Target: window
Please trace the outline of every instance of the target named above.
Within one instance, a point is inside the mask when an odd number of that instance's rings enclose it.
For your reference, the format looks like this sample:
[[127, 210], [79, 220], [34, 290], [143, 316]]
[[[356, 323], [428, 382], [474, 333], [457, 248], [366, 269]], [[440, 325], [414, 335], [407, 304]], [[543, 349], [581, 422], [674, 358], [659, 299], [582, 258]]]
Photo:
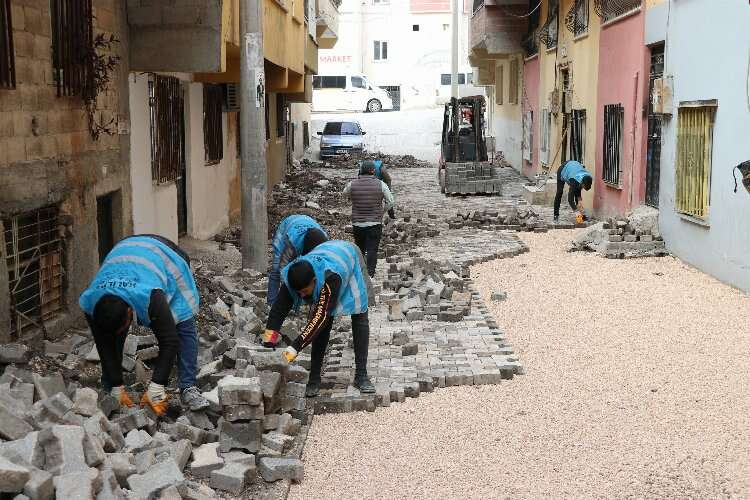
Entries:
[[13, 43], [12, 25], [10, 0], [0, 0], [0, 89], [11, 89], [15, 88], [15, 65]]
[[467, 73], [466, 76], [466, 80], [468, 84], [473, 84], [473, 73]]
[[176, 180], [180, 177], [184, 164], [184, 102], [183, 89], [178, 78], [155, 75], [149, 83], [149, 102], [152, 176], [152, 180], [157, 184], [165, 184]]
[[223, 132], [222, 113], [223, 93], [220, 85], [204, 84], [203, 89], [203, 127], [204, 137], [205, 159], [206, 164], [215, 164], [221, 161], [223, 157]]
[[374, 41], [374, 60], [387, 60], [388, 56], [388, 41]]
[[15, 339], [26, 332], [42, 327], [45, 322], [63, 310], [64, 270], [63, 247], [59, 230], [58, 209], [52, 206], [3, 219], [5, 251], [11, 304], [11, 337]]
[[575, 0], [573, 5], [565, 18], [565, 23], [568, 30], [576, 36], [582, 35], [588, 32], [589, 18], [589, 0]]
[[324, 128], [323, 135], [360, 135], [361, 133], [359, 126], [355, 123], [351, 122], [327, 122]]
[[92, 0], [51, 0], [52, 43], [53, 55], [53, 75], [56, 82], [58, 96], [83, 96], [96, 90], [91, 88], [90, 80], [93, 76], [90, 58], [86, 56], [91, 53], [93, 44], [92, 17]]
[[352, 87], [356, 88], [367, 89], [367, 85], [365, 80], [361, 77], [357, 77], [353, 76], [351, 79]]
[[597, 14], [599, 15], [603, 22], [606, 22], [633, 11], [641, 7], [641, 0], [594, 0], [594, 8]]
[[418, 24], [414, 24], [412, 27], [412, 29], [415, 33], [416, 32], [420, 31], [420, 26]]
[[484, 6], [485, 2], [484, 0], [473, 0], [473, 6], [472, 13], [475, 13], [479, 10]]
[[328, 89], [335, 88], [346, 89], [346, 76], [313, 76], [313, 89]]
[[503, 90], [504, 82], [504, 66], [500, 63], [496, 68], [495, 88], [496, 104], [501, 105], [503, 104], [504, 96]]
[[712, 163], [712, 140], [715, 109], [715, 105], [708, 106], [683, 106], [678, 109], [676, 179], [676, 211], [702, 219], [707, 219], [710, 199], [710, 182]]
[[276, 94], [276, 115], [277, 137], [283, 137], [286, 135], [287, 113], [287, 108], [285, 99], [283, 94]]
[[569, 155], [569, 159], [578, 161], [582, 163], [584, 162], [585, 150], [585, 135], [586, 111], [582, 109], [580, 110], [572, 110], [570, 128]]
[[544, 165], [548, 165], [549, 161], [551, 125], [551, 114], [548, 108], [542, 109], [540, 137], [540, 149], [541, 157], [540, 162]]
[[441, 85], [448, 86], [446, 85], [451, 85], [451, 74], [441, 74]]
[[615, 186], [621, 186], [621, 180], [622, 142], [623, 137], [624, 109], [621, 104], [614, 104], [604, 106], [604, 129], [603, 152], [603, 177], [605, 183]]
[[510, 60], [509, 75], [509, 87], [508, 100], [510, 104], [518, 104], [519, 100], [518, 92], [519, 82], [519, 66], [518, 59], [514, 58]]
[[548, 7], [547, 19], [543, 26], [540, 29], [538, 37], [541, 42], [549, 49], [555, 48], [557, 46], [558, 36], [558, 17], [559, 5], [556, 0], [550, 0]]
[[539, 45], [539, 33], [538, 31], [540, 19], [540, 8], [538, 8], [541, 4], [536, 0], [528, 0], [527, 8], [529, 13], [528, 18], [528, 27], [521, 44], [524, 51], [525, 57], [531, 57], [538, 53]]

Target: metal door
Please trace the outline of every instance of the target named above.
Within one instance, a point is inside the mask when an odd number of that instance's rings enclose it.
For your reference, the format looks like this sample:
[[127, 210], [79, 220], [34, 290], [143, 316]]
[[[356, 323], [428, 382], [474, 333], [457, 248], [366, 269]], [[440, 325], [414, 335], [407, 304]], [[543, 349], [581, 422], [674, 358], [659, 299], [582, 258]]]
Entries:
[[[645, 203], [653, 207], [659, 208], [659, 188], [662, 130], [662, 116], [653, 112], [653, 99], [649, 98], [648, 130], [647, 151], [646, 188]], [[662, 77], [664, 69], [664, 45], [660, 44], [651, 48], [651, 61], [649, 87], [649, 96], [652, 96], [654, 80], [658, 78]]]

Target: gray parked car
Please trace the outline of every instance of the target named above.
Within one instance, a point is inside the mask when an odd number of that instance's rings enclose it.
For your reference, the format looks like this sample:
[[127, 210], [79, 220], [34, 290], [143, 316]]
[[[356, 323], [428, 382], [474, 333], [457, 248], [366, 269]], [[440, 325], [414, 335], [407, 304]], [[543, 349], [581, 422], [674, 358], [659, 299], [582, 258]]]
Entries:
[[358, 122], [346, 122], [337, 121], [333, 122], [327, 122], [323, 131], [316, 133], [321, 136], [320, 143], [320, 158], [330, 157], [342, 154], [357, 153], [364, 151], [364, 142], [363, 137], [366, 133], [361, 128]]

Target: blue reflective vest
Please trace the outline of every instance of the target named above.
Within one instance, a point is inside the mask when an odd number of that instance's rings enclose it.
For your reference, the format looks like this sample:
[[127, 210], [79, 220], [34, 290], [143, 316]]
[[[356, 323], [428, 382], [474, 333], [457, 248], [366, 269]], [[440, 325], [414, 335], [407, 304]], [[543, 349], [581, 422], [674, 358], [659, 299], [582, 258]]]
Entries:
[[560, 174], [562, 180], [567, 183], [568, 181], [572, 179], [576, 180], [580, 184], [584, 180], [582, 179], [588, 176], [593, 178], [592, 174], [586, 170], [584, 166], [580, 162], [573, 160], [566, 162]]
[[[382, 161], [380, 160], [373, 160], [373, 161], [375, 168], [374, 173], [375, 177], [382, 181], [385, 179], [383, 179], [382, 170]], [[362, 166], [363, 162], [361, 160], [359, 163], [359, 172], [361, 175], [362, 171]]]
[[371, 283], [365, 269], [364, 260], [358, 247], [348, 241], [334, 240], [323, 243], [307, 254], [296, 259], [282, 270], [283, 280], [295, 302], [296, 309], [302, 302], [301, 296], [290, 286], [288, 279], [288, 273], [291, 266], [295, 263], [301, 261], [307, 261], [313, 268], [316, 280], [313, 296], [313, 304], [318, 301], [327, 272], [337, 274], [341, 279], [341, 286], [338, 296], [337, 304], [332, 314], [335, 317], [363, 313], [367, 311], [372, 297]]
[[125, 301], [134, 311], [140, 324], [147, 326], [151, 325], [148, 311], [152, 290], [157, 289], [164, 291], [176, 324], [194, 317], [199, 308], [199, 294], [188, 263], [168, 246], [153, 238], [143, 236], [127, 238], [117, 243], [107, 256], [100, 269], [89, 286], [79, 298], [79, 305], [85, 313], [91, 316], [98, 301], [105, 295], [114, 295]]

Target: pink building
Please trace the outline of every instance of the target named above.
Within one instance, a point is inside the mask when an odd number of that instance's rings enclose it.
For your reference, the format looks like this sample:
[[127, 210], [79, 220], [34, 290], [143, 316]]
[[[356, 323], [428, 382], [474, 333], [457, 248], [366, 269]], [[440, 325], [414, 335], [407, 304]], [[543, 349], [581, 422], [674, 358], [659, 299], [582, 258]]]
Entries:
[[647, 125], [646, 112], [649, 76], [649, 53], [647, 48], [637, 41], [644, 39], [645, 17], [640, 9], [633, 12], [605, 22], [601, 27], [599, 59], [597, 133], [594, 210], [600, 216], [622, 214], [642, 204], [645, 197], [646, 175], [646, 155]]

